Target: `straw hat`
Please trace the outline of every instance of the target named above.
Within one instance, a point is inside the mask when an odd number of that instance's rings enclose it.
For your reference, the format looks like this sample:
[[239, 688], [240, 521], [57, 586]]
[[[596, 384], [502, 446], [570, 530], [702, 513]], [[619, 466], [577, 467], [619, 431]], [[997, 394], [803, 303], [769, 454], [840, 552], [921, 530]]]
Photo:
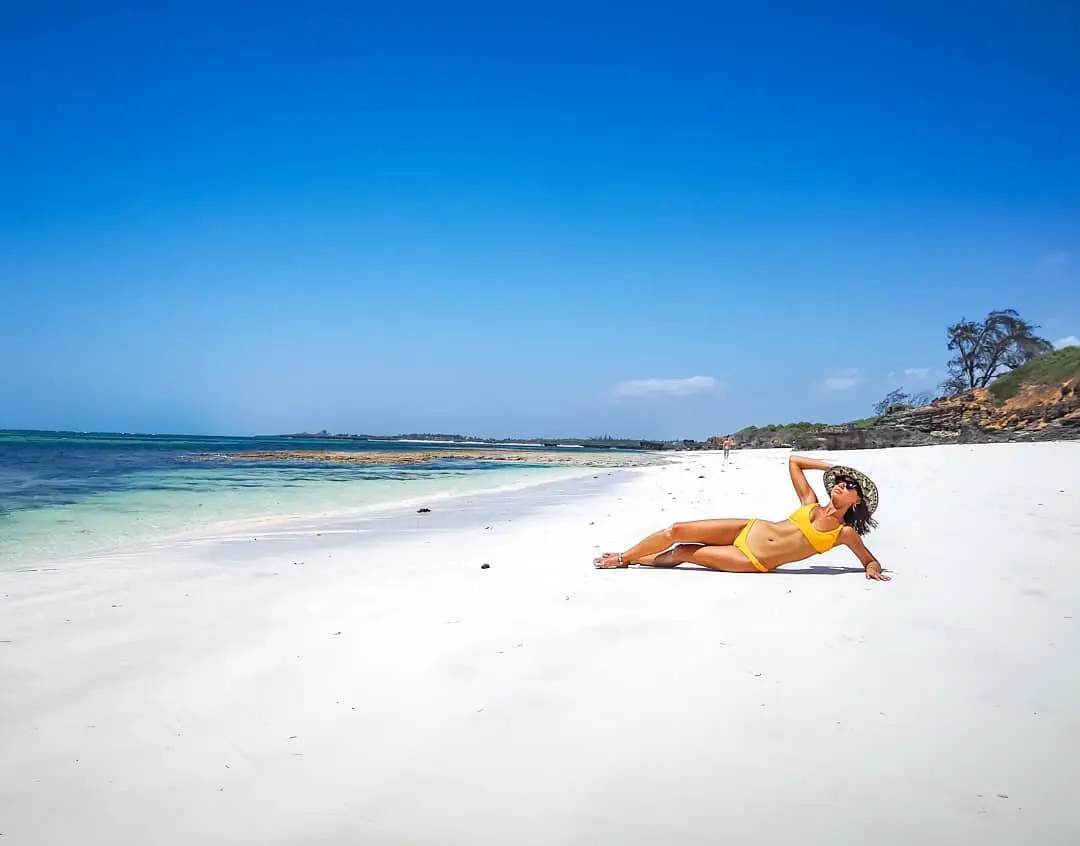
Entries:
[[871, 515], [879, 505], [879, 494], [878, 489], [874, 482], [862, 472], [848, 466], [836, 465], [824, 472], [824, 482], [827, 493], [832, 490], [838, 477], [846, 478], [856, 482], [860, 488], [862, 499]]

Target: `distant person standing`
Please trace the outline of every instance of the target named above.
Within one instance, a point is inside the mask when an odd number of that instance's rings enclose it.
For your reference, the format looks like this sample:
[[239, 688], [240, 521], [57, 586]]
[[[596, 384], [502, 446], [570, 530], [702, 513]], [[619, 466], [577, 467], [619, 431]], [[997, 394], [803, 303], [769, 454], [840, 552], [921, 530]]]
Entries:
[[731, 447], [734, 446], [734, 440], [729, 436], [724, 439], [723, 445], [723, 454], [725, 459], [728, 459]]

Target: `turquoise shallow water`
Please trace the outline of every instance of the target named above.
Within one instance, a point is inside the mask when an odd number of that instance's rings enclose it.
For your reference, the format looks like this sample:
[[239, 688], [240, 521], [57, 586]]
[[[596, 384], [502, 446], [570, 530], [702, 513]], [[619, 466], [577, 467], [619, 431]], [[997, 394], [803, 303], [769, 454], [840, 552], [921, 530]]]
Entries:
[[582, 472], [580, 468], [451, 460], [453, 447], [442, 448], [448, 459], [410, 466], [369, 464], [348, 465], [313, 462], [234, 462], [223, 455], [228, 452], [282, 449], [431, 450], [433, 446], [384, 442], [307, 440], [271, 438], [225, 438], [105, 435], [28, 432], [0, 432], [0, 567], [14, 567], [77, 556], [135, 549], [151, 543], [232, 531], [250, 521], [338, 515], [416, 498], [482, 490], [513, 484], [555, 479]]

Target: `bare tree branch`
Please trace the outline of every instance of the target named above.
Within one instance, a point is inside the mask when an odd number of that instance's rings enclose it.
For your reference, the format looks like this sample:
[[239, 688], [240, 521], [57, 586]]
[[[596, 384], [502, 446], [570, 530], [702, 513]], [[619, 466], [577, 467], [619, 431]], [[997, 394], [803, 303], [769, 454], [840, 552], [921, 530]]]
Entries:
[[948, 349], [956, 354], [948, 363], [948, 378], [941, 385], [947, 394], [955, 395], [971, 389], [985, 387], [998, 376], [1050, 351], [1052, 347], [1049, 342], [1035, 334], [1037, 326], [1021, 318], [1014, 309], [991, 311], [981, 324], [964, 319], [948, 328]]

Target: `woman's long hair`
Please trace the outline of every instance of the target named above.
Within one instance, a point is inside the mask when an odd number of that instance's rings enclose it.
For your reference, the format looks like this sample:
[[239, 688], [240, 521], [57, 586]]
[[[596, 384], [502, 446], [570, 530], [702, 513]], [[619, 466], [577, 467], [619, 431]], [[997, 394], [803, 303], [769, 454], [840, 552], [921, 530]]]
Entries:
[[871, 530], [877, 526], [877, 522], [872, 517], [864, 502], [860, 501], [851, 507], [847, 509], [844, 515], [844, 522], [853, 528], [861, 536], [867, 535]]

